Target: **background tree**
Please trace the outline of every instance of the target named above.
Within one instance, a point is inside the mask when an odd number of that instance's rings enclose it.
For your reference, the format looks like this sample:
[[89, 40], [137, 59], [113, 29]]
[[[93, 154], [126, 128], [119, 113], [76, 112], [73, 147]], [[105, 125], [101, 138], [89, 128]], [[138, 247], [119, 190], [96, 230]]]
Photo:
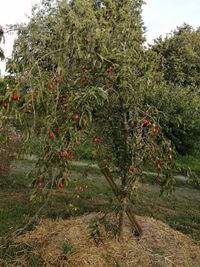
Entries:
[[148, 99], [149, 103], [156, 106], [158, 109], [163, 111], [165, 115], [162, 119], [161, 123], [165, 136], [171, 140], [175, 147], [177, 152], [182, 155], [191, 154], [195, 154], [198, 149], [198, 144], [200, 141], [199, 137], [200, 137], [200, 98], [198, 92], [191, 92], [191, 88], [178, 87], [166, 85], [162, 85], [161, 87], [158, 86], [154, 88], [154, 92], [150, 92]]
[[164, 74], [164, 77], [167, 82], [178, 86], [182, 86], [187, 87], [187, 86], [194, 87], [200, 87], [200, 80], [199, 76], [200, 70], [200, 50], [199, 46], [200, 40], [200, 28], [194, 29], [188, 24], [183, 24], [183, 26], [179, 27], [166, 37], [164, 39], [160, 38], [156, 39], [154, 45], [150, 48], [154, 51], [160, 56], [160, 68]]
[[[41, 140], [41, 148], [37, 166], [38, 170], [36, 180], [32, 183], [39, 189], [44, 188], [44, 190], [56, 187], [62, 187], [64, 182], [69, 178], [70, 163], [74, 158], [80, 142], [92, 144], [96, 161], [110, 185], [120, 204], [119, 223], [119, 231], [122, 232], [125, 211], [134, 226], [137, 234], [141, 234], [141, 229], [134, 217], [130, 201], [133, 196], [133, 189], [143, 174], [143, 168], [147, 161], [153, 165], [159, 174], [158, 182], [162, 184], [162, 190], [171, 191], [174, 181], [170, 170], [172, 166], [172, 150], [169, 142], [164, 139], [159, 123], [161, 116], [156, 108], [147, 103], [147, 92], [154, 86], [153, 73], [154, 68], [146, 60], [146, 54], [144, 48], [143, 25], [141, 17], [141, 7], [143, 2], [139, 0], [132, 1], [128, 0], [120, 1], [106, 0], [102, 1], [90, 0], [76, 0], [68, 2], [62, 1], [53, 2], [44, 0], [42, 8], [34, 11], [32, 19], [27, 25], [19, 27], [17, 40], [14, 47], [12, 58], [6, 67], [11, 74], [9, 86], [5, 93], [4, 99], [10, 103], [9, 109], [4, 110], [6, 114], [13, 114], [15, 120], [22, 123], [26, 140], [30, 140], [31, 135], [34, 131]], [[38, 189], [35, 194], [41, 193]], [[116, 184], [120, 180], [119, 186]], [[159, 175], [163, 172], [164, 176]]]
[[200, 66], [199, 61], [200, 51], [199, 49], [200, 33], [199, 29], [195, 30], [190, 26], [185, 23], [183, 26], [179, 27], [164, 39], [158, 38], [153, 45], [147, 50], [147, 54], [150, 61], [154, 60], [154, 65], [159, 77], [164, 80], [156, 83], [149, 100], [152, 104], [156, 105], [158, 109], [163, 111], [167, 115], [163, 125], [164, 127], [165, 134], [174, 144], [178, 152], [182, 154], [194, 153], [198, 143], [199, 143], [200, 129], [199, 119], [200, 109], [199, 105], [200, 101], [199, 90], [199, 82]]

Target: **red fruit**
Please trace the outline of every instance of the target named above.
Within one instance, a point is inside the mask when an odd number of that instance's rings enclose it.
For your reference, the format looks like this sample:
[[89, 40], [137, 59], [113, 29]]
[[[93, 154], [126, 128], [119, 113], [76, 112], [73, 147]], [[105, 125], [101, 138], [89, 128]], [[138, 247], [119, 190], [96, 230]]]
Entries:
[[54, 134], [51, 132], [49, 132], [49, 138], [52, 139], [54, 138]]
[[75, 158], [75, 157], [71, 152], [68, 156], [69, 160], [73, 161]]
[[143, 119], [142, 123], [144, 127], [148, 125], [149, 123], [149, 121], [145, 119]]
[[168, 158], [171, 162], [172, 160], [172, 155], [170, 154], [169, 153]]
[[97, 136], [94, 140], [94, 141], [97, 145], [101, 140], [101, 137], [99, 136]]
[[58, 132], [60, 131], [60, 130], [59, 126], [58, 128], [55, 129], [57, 133]]
[[87, 77], [86, 76], [82, 76], [81, 79], [82, 83], [83, 82], [87, 80]]
[[113, 68], [111, 67], [110, 67], [106, 69], [107, 74], [108, 73], [112, 73], [113, 72]]
[[3, 106], [6, 110], [8, 107], [8, 102], [6, 101], [3, 102]]
[[137, 172], [137, 168], [133, 165], [131, 167], [130, 165], [129, 171], [133, 173], [136, 173]]
[[48, 87], [51, 91], [53, 89], [53, 85], [51, 84], [49, 84]]
[[37, 186], [40, 190], [43, 186], [42, 180], [38, 180]]
[[86, 65], [82, 66], [82, 71], [85, 72], [87, 71], [87, 67], [85, 66]]
[[157, 162], [156, 167], [156, 168], [159, 173], [162, 169], [161, 165], [158, 163]]
[[61, 151], [60, 153], [61, 157], [67, 157], [68, 156], [68, 152], [66, 151]]
[[54, 77], [54, 81], [57, 83], [61, 83], [62, 81], [61, 77], [58, 75]]
[[63, 188], [63, 186], [64, 186], [62, 181], [60, 180], [58, 183], [58, 188]]
[[17, 101], [19, 100], [19, 98], [17, 94], [15, 93], [13, 93], [12, 98], [12, 100]]
[[31, 110], [28, 106], [26, 109], [26, 113], [30, 114], [31, 112]]
[[75, 121], [79, 121], [80, 120], [80, 116], [77, 114], [73, 114], [72, 119]]
[[151, 128], [151, 132], [154, 134], [156, 134], [160, 131], [155, 127], [154, 126]]
[[108, 87], [113, 85], [113, 81], [111, 80], [106, 80], [106, 86], [108, 86]]
[[85, 39], [84, 39], [86, 44], [90, 44], [91, 42], [91, 38], [89, 37], [85, 37]]

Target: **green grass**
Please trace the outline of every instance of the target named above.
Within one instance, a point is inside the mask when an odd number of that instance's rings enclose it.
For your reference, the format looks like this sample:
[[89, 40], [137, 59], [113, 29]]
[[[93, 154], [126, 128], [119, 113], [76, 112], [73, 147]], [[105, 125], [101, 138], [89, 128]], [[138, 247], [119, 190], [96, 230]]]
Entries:
[[146, 216], [150, 216], [160, 220], [168, 224], [173, 228], [191, 236], [199, 242], [200, 242], [200, 194], [199, 190], [192, 188], [182, 187], [178, 187], [173, 195], [168, 199], [163, 199], [159, 197], [160, 190], [158, 186], [152, 186], [149, 184], [144, 184], [139, 190], [137, 197], [135, 208], [136, 213], [140, 215]]
[[179, 155], [176, 160], [177, 165], [182, 168], [189, 168], [193, 171], [198, 172], [196, 173], [200, 173], [200, 156], [194, 156], [190, 155], [182, 156]]
[[74, 247], [70, 244], [68, 242], [64, 242], [62, 246], [64, 254], [69, 255], [73, 254], [75, 251]]
[[[149, 175], [144, 177], [135, 200], [134, 207], [136, 215], [150, 216], [159, 219], [168, 224], [173, 228], [189, 235], [200, 243], [200, 191], [183, 182], [178, 182], [175, 193], [168, 199], [164, 199], [160, 198], [160, 189], [157, 185], [153, 184], [154, 177]], [[66, 219], [70, 217], [90, 212], [106, 211], [111, 211], [110, 200], [114, 197], [106, 181], [97, 168], [93, 167], [89, 169], [84, 166], [76, 165], [73, 167], [72, 178], [68, 188], [57, 190], [47, 206], [41, 212], [40, 217], [53, 219], [62, 218]], [[41, 206], [43, 203], [35, 203], [30, 202], [30, 192], [29, 185], [31, 181], [26, 177], [26, 173], [33, 168], [33, 162], [29, 161], [19, 161], [13, 167], [8, 183], [1, 184], [0, 191], [0, 236], [3, 237], [19, 228], [24, 226], [28, 222]], [[0, 258], [7, 258], [16, 256], [18, 252], [5, 250], [0, 248]], [[30, 251], [30, 266], [42, 266], [37, 262], [40, 262], [36, 255], [32, 255]], [[35, 226], [36, 222], [34, 221], [27, 230], [31, 229]], [[85, 172], [89, 173], [87, 177], [83, 175]]]

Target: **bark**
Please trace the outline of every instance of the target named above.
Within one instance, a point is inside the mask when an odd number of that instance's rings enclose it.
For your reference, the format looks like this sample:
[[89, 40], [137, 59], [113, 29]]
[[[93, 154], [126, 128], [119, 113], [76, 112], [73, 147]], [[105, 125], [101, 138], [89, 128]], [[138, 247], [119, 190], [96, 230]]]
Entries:
[[[127, 198], [126, 199], [126, 204], [124, 207], [124, 213], [125, 211], [131, 223], [135, 230], [135, 235], [140, 236], [141, 236], [142, 232], [142, 230], [139, 224], [136, 219], [134, 214], [132, 205], [131, 204]], [[104, 165], [99, 164], [100, 169], [102, 173], [105, 177], [111, 187], [112, 190], [114, 194], [117, 198], [121, 205], [122, 205], [121, 201], [122, 201], [118, 187], [114, 181], [107, 167], [103, 166]], [[123, 210], [123, 207], [122, 208]]]
[[122, 241], [123, 241], [124, 237], [124, 230], [125, 218], [126, 208], [127, 202], [125, 198], [123, 199], [122, 200], [121, 206], [122, 206], [120, 213], [119, 222], [119, 240]]

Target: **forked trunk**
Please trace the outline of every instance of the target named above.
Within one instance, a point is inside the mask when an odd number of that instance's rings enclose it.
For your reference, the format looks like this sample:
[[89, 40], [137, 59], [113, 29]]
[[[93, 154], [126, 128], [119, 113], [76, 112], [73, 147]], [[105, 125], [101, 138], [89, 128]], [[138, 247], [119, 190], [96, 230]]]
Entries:
[[135, 217], [132, 206], [128, 199], [127, 198], [123, 200], [126, 202], [125, 205], [121, 203], [121, 199], [120, 192], [110, 173], [107, 167], [103, 166], [100, 163], [99, 165], [100, 169], [103, 174], [111, 187], [112, 190], [114, 194], [122, 205], [122, 209], [123, 211], [121, 215], [121, 223], [120, 221], [121, 226], [119, 227], [123, 227], [124, 223], [124, 214], [126, 213], [131, 223], [135, 230], [135, 235], [137, 236], [141, 236], [142, 232], [142, 230], [140, 226]]
[[126, 208], [127, 202], [125, 198], [123, 200], [122, 198], [121, 206], [121, 210], [119, 216], [119, 240], [122, 241], [124, 240], [124, 232], [125, 220]]

